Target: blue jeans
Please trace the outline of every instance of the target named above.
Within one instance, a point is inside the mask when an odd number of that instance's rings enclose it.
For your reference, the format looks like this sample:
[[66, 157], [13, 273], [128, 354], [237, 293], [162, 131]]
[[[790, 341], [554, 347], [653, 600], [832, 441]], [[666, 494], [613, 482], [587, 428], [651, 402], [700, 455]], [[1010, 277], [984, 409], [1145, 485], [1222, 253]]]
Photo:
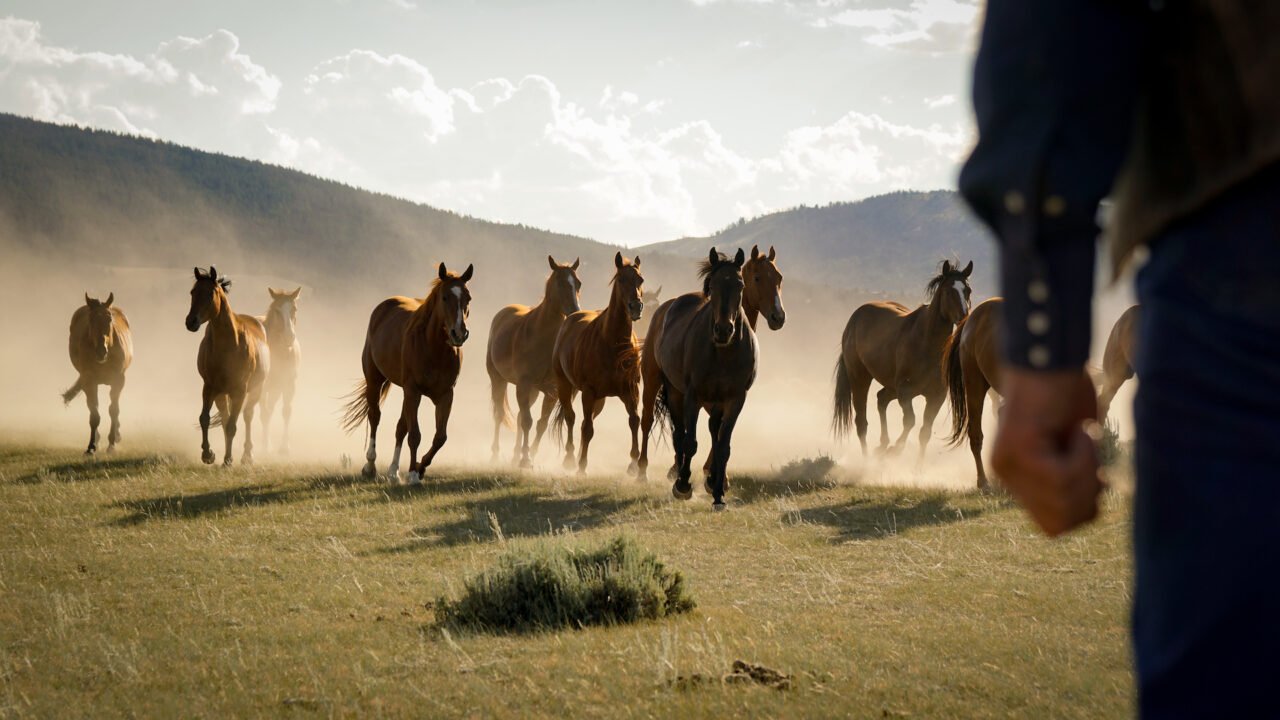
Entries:
[[1136, 281], [1142, 309], [1137, 368], [1140, 383], [1135, 403], [1135, 588], [1133, 628], [1141, 716], [1148, 718], [1280, 717], [1280, 172], [1272, 169], [1179, 224], [1153, 245], [1151, 259]]

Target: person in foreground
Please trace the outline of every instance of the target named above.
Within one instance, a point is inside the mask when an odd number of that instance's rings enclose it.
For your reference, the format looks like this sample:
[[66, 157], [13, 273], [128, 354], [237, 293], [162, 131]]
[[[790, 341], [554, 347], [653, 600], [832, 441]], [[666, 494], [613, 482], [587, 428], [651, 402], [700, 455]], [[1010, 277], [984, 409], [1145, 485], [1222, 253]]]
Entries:
[[1005, 404], [991, 462], [1007, 488], [1045, 532], [1056, 537], [1094, 519], [1103, 486], [1087, 421], [1097, 416], [1097, 401], [1084, 367], [1089, 353], [1098, 204], [1106, 195], [1114, 199], [1105, 234], [1115, 269], [1121, 268], [1140, 246], [1149, 248], [1149, 260], [1137, 276], [1137, 290], [1144, 314], [1137, 352], [1134, 527], [1135, 581], [1133, 628], [1139, 711], [1143, 717], [1276, 717], [1280, 710], [1271, 688], [1280, 638], [1280, 405], [1280, 81], [1280, 4], [1237, 0], [1118, 2], [1111, 0], [989, 0], [972, 88], [980, 138], [960, 177], [961, 192], [1000, 240]]

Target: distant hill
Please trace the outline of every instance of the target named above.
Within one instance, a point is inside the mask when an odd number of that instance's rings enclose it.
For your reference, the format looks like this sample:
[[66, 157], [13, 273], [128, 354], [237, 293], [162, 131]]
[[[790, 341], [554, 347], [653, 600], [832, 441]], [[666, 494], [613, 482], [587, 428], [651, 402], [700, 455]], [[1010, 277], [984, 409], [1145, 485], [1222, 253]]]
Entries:
[[690, 237], [646, 246], [642, 249], [700, 258], [711, 245], [728, 248], [775, 245], [789, 282], [793, 277], [809, 283], [854, 290], [866, 295], [894, 297], [909, 302], [918, 299], [925, 283], [940, 260], [950, 258], [975, 262], [975, 289], [982, 295], [994, 294], [994, 246], [988, 233], [969, 212], [956, 192], [944, 191], [902, 191], [874, 197], [857, 202], [795, 208], [736, 223], [708, 237]]

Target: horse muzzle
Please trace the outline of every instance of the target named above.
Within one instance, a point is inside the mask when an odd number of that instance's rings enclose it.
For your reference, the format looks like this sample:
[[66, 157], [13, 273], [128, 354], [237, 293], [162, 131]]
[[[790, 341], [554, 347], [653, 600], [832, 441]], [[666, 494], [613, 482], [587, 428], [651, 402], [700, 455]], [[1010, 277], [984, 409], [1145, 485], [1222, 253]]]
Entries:
[[731, 344], [733, 338], [735, 333], [735, 325], [732, 323], [716, 323], [713, 328], [712, 333], [712, 338], [713, 342], [716, 346], [723, 347]]
[[463, 328], [461, 331], [455, 330], [449, 330], [448, 337], [449, 344], [455, 347], [461, 347], [469, 337], [469, 330]]
[[776, 311], [768, 314], [766, 320], [770, 329], [775, 331], [780, 329], [784, 326], [786, 319], [786, 315], [784, 311]]
[[185, 326], [188, 331], [195, 332], [199, 329], [200, 323], [199, 319], [193, 315], [189, 315], [185, 321]]
[[628, 311], [632, 322], [637, 322], [642, 318], [643, 312], [643, 302], [632, 302], [628, 304]]

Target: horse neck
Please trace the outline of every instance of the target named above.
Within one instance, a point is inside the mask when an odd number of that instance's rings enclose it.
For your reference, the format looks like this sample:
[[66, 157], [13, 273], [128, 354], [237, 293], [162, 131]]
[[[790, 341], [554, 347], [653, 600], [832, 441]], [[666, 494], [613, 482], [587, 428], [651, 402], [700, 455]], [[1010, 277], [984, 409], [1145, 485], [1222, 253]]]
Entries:
[[602, 322], [604, 334], [607, 338], [621, 340], [629, 339], [633, 334], [633, 322], [625, 306], [626, 301], [619, 287], [615, 284], [609, 303], [600, 316]]
[[760, 313], [760, 309], [744, 294], [742, 305], [743, 312], [752, 330], [755, 330], [758, 317]]
[[239, 323], [230, 305], [229, 298], [224, 291], [220, 290], [215, 291], [218, 299], [217, 308], [214, 315], [209, 322], [209, 332], [215, 343], [224, 343], [234, 344], [238, 343]]
[[439, 360], [446, 357], [458, 357], [460, 350], [448, 343], [446, 332], [442, 324], [432, 320], [441, 302], [440, 291], [437, 289], [432, 291], [416, 311], [411, 326], [413, 342], [423, 342], [423, 366], [430, 367], [437, 366]]
[[266, 333], [269, 345], [275, 347], [282, 347], [285, 343], [285, 339], [286, 321], [280, 318], [281, 313], [273, 306], [268, 311], [264, 322], [264, 326]]
[[542, 299], [535, 307], [531, 309], [528, 315], [534, 325], [542, 328], [554, 327], [558, 329], [560, 323], [566, 316], [557, 308], [551, 306], [551, 282], [548, 281]]
[[943, 314], [942, 303], [935, 297], [924, 308], [924, 322], [923, 326], [926, 336], [932, 339], [949, 337], [953, 329], [953, 323]]

